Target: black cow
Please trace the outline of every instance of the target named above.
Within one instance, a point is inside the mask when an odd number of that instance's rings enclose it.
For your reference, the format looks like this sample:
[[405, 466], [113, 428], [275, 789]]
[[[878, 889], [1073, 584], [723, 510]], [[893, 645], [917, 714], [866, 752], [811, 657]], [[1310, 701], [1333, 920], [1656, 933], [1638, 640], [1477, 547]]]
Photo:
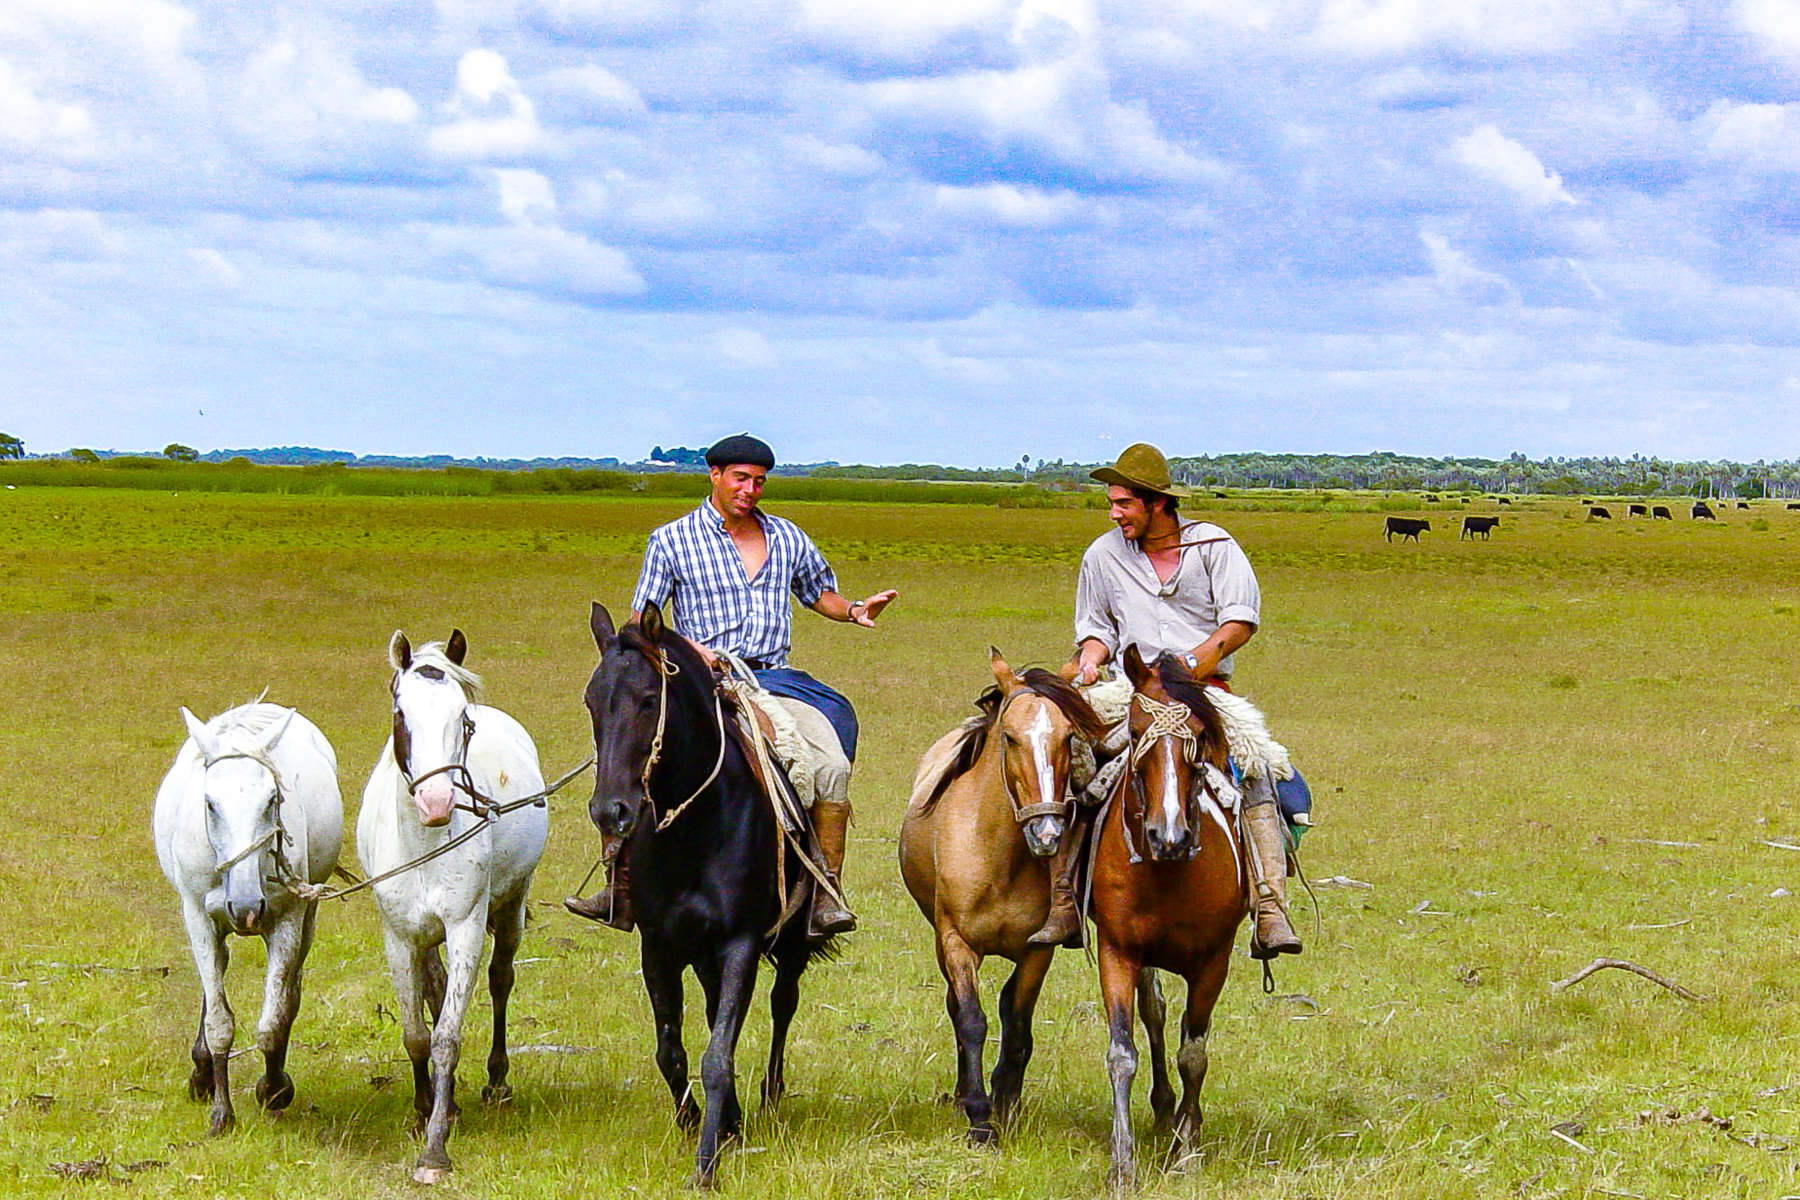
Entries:
[[1465, 516], [1459, 541], [1463, 538], [1472, 538], [1474, 534], [1479, 533], [1483, 540], [1489, 540], [1490, 531], [1498, 525], [1501, 519], [1497, 516], [1487, 517]]
[[1738, 501], [1736, 504], [1736, 508], [1740, 510], [1747, 510], [1751, 507], [1746, 501]]
[[1642, 504], [1630, 504], [1628, 507], [1628, 517], [1648, 517], [1648, 510], [1646, 506]]
[[1401, 535], [1403, 540], [1410, 539], [1417, 542], [1419, 533], [1432, 529], [1429, 520], [1387, 516], [1384, 528], [1384, 539], [1390, 542], [1395, 534]]
[[1213, 493], [1213, 498], [1227, 498], [1227, 493], [1222, 491], [1215, 490]]
[[1587, 519], [1592, 520], [1611, 520], [1612, 516], [1609, 510], [1603, 506], [1595, 505], [1588, 510]]
[[1800, 502], [1790, 502], [1785, 506], [1789, 510], [1800, 510]]
[[1511, 505], [1512, 501], [1508, 498], [1503, 496], [1498, 498], [1498, 503], [1502, 505]]
[[1653, 507], [1651, 515], [1653, 519], [1658, 519], [1673, 520], [1672, 515], [1670, 510], [1667, 506], [1657, 505]]
[[1691, 514], [1692, 519], [1698, 520], [1702, 519], [1711, 520], [1716, 520], [1716, 516], [1706, 503], [1696, 501], [1692, 507]]
[[1436, 494], [1426, 493], [1423, 497], [1424, 501], [1429, 502], [1438, 502], [1439, 498]]

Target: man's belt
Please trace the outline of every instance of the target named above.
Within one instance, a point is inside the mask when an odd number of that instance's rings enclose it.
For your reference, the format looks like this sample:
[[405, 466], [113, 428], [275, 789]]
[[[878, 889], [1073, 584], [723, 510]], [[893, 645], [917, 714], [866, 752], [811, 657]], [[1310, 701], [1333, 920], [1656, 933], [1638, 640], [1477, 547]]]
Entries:
[[774, 664], [766, 661], [754, 658], [740, 656], [740, 660], [747, 666], [753, 670], [758, 671], [777, 669]]

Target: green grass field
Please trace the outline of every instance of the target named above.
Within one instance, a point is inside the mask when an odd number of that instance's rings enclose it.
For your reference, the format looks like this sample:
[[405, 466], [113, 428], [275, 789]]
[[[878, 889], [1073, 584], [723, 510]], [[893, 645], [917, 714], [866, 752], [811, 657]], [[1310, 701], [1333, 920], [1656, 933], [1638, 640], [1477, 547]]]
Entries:
[[[1265, 631], [1239, 658], [1239, 688], [1262, 703], [1319, 793], [1320, 825], [1306, 843], [1308, 873], [1373, 884], [1319, 889], [1320, 924], [1267, 998], [1242, 960], [1217, 1011], [1202, 1158], [1180, 1174], [1140, 1173], [1147, 1196], [1318, 1197], [1777, 1196], [1800, 1192], [1800, 989], [1795, 950], [1800, 863], [1800, 823], [1791, 798], [1800, 705], [1791, 683], [1800, 629], [1800, 515], [1771, 502], [1718, 523], [1584, 522], [1572, 500], [1515, 505], [1489, 543], [1457, 542], [1450, 505], [1420, 546], [1383, 543], [1378, 512], [1220, 510], [1264, 583]], [[586, 757], [587, 602], [626, 606], [645, 532], [687, 506], [677, 498], [400, 498], [24, 487], [0, 492], [0, 674], [13, 697], [0, 736], [6, 834], [0, 837], [0, 1192], [116, 1193], [110, 1184], [59, 1181], [51, 1165], [100, 1158], [124, 1195], [299, 1197], [412, 1195], [409, 1085], [372, 905], [363, 896], [324, 910], [290, 1062], [300, 1099], [279, 1121], [254, 1111], [255, 1054], [237, 1063], [239, 1129], [214, 1142], [184, 1088], [198, 993], [174, 901], [149, 844], [150, 800], [183, 735], [177, 705], [208, 715], [260, 693], [305, 711], [337, 746], [349, 816], [388, 726], [384, 645], [397, 626], [419, 641], [464, 628], [491, 699], [534, 731], [549, 776]], [[1076, 563], [1105, 515], [1078, 509], [780, 503], [778, 480], [769, 501], [820, 540], [851, 596], [893, 585], [902, 595], [875, 632], [797, 617], [797, 660], [857, 701], [865, 727], [849, 882], [864, 923], [842, 960], [809, 973], [788, 1062], [793, 1093], [777, 1114], [755, 1116], [719, 1179], [737, 1197], [1091, 1196], [1104, 1190], [1108, 1112], [1095, 972], [1080, 955], [1061, 955], [1045, 992], [1023, 1118], [997, 1152], [966, 1148], [961, 1116], [943, 1104], [954, 1056], [928, 929], [902, 891], [894, 840], [914, 759], [984, 685], [990, 642], [1017, 663], [1065, 657]], [[675, 1195], [692, 1163], [655, 1069], [634, 941], [560, 912], [598, 847], [579, 784], [556, 802], [514, 1000], [514, 1105], [494, 1113], [470, 1103], [452, 1140], [452, 1197]], [[1703, 995], [1690, 1004], [1637, 977], [1608, 970], [1554, 996], [1548, 985], [1602, 954], [1638, 961]], [[239, 942], [232, 987], [244, 1046], [260, 995], [261, 946]], [[740, 1049], [740, 1083], [753, 1096], [767, 1033], [760, 1000]], [[479, 1001], [462, 1070], [467, 1100], [487, 1035]], [[1155, 1162], [1139, 1078], [1145, 1163]], [[689, 1048], [702, 1038], [691, 988]]]

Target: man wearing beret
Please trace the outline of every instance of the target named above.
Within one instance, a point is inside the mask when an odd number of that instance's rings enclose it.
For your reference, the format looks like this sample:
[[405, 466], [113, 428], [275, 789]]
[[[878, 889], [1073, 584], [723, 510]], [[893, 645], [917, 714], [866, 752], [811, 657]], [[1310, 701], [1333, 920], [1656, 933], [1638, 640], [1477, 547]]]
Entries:
[[[1091, 477], [1108, 485], [1109, 514], [1116, 527], [1096, 540], [1084, 554], [1077, 585], [1075, 624], [1080, 683], [1093, 685], [1102, 667], [1134, 643], [1147, 663], [1167, 652], [1182, 662], [1196, 681], [1228, 690], [1233, 654], [1250, 640], [1259, 627], [1260, 591], [1245, 553], [1224, 529], [1210, 523], [1181, 520], [1178, 502], [1191, 493], [1172, 481], [1167, 461], [1156, 447], [1141, 442], [1126, 449], [1112, 467], [1095, 470]], [[1287, 838], [1276, 790], [1302, 825], [1311, 803], [1298, 773], [1289, 782], [1247, 781], [1243, 805], [1249, 834], [1255, 922], [1251, 953], [1262, 959], [1302, 950], [1286, 911]], [[1081, 921], [1071, 889], [1076, 837], [1068, 837], [1053, 866], [1052, 906], [1043, 928], [1029, 940], [1036, 944], [1079, 944]]]
[[[890, 589], [853, 602], [838, 594], [835, 574], [810, 538], [791, 522], [761, 511], [759, 501], [775, 455], [766, 443], [745, 433], [723, 439], [706, 452], [712, 493], [696, 510], [651, 532], [633, 602], [633, 621], [651, 604], [674, 607], [673, 626], [713, 665], [721, 653], [733, 654], [752, 669], [763, 689], [799, 704], [790, 707], [801, 733], [821, 762], [814, 776], [817, 794], [810, 811], [824, 870], [837, 888], [842, 869], [849, 819], [848, 784], [858, 736], [857, 718], [848, 700], [834, 689], [788, 664], [791, 640], [790, 596], [831, 620], [869, 627], [898, 593]], [[628, 878], [615, 844], [602, 848], [608, 865], [608, 887], [591, 897], [564, 900], [569, 911], [628, 932], [633, 927]], [[818, 939], [856, 928], [855, 916], [820, 888], [813, 906], [808, 933]]]

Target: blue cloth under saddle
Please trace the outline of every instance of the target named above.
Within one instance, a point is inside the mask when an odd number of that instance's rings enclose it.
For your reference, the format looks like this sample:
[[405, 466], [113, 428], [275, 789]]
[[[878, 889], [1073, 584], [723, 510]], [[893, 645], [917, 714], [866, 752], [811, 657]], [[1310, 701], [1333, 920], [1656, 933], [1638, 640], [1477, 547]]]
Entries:
[[754, 671], [758, 683], [772, 694], [800, 701], [817, 709], [827, 718], [842, 744], [847, 760], [855, 761], [859, 726], [855, 712], [849, 700], [840, 693], [801, 670], [786, 667]]

